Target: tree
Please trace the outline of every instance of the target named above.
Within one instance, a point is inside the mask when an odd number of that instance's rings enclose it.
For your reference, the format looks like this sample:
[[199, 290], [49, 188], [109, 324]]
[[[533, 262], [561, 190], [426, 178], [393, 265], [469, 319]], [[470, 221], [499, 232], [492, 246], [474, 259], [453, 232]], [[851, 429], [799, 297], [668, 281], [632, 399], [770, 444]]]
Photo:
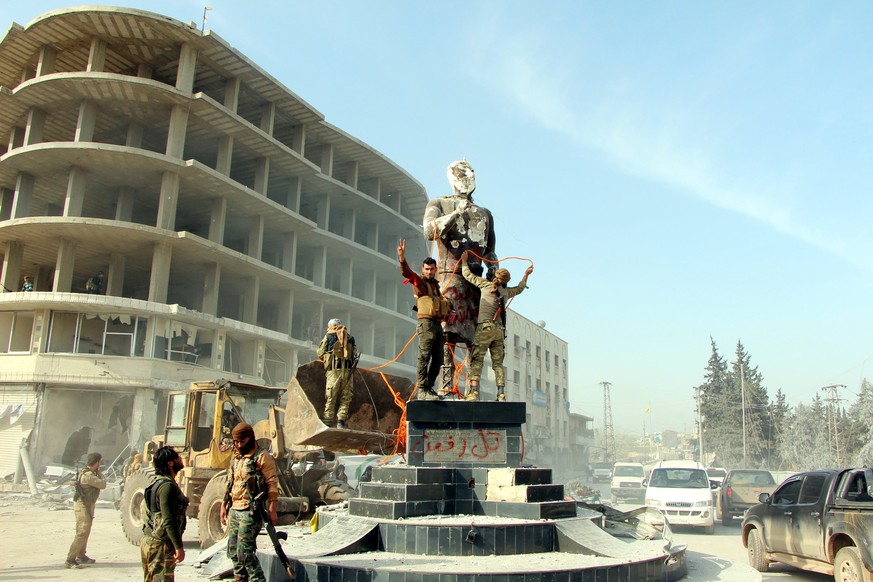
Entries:
[[793, 471], [805, 471], [834, 468], [836, 462], [828, 441], [827, 427], [823, 420], [822, 412], [823, 408], [819, 394], [810, 406], [797, 405], [785, 424], [784, 429], [781, 434], [779, 454], [787, 466]]
[[846, 441], [850, 454], [855, 453], [851, 457], [847, 454], [846, 459], [854, 458], [855, 466], [873, 466], [873, 384], [864, 379], [861, 384], [860, 390], [857, 401], [850, 406], [848, 413], [849, 425], [847, 429]]
[[731, 370], [728, 375], [730, 391], [736, 395], [739, 406], [739, 429], [745, 436], [745, 446], [740, 445], [740, 462], [735, 466], [757, 467], [766, 465], [770, 454], [772, 445], [769, 440], [770, 431], [770, 405], [767, 391], [763, 384], [763, 377], [756, 366], [751, 365], [751, 357], [746, 351], [741, 341], [738, 340], [735, 352], [735, 360], [731, 365]]

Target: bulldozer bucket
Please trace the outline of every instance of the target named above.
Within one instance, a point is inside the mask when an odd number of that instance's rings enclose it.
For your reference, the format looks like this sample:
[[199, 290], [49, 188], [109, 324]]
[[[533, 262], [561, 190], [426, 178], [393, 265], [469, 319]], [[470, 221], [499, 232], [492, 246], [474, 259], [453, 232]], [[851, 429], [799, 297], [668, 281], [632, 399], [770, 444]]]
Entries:
[[402, 413], [386, 383], [406, 401], [412, 393], [415, 383], [407, 378], [358, 369], [354, 373], [354, 391], [346, 430], [326, 426], [322, 420], [325, 403], [325, 371], [321, 361], [315, 361], [299, 367], [295, 376], [288, 385], [285, 410], [284, 433], [287, 448], [292, 449], [299, 445], [321, 448], [339, 453], [346, 452], [366, 451], [388, 454], [393, 450], [393, 432], [399, 425]]

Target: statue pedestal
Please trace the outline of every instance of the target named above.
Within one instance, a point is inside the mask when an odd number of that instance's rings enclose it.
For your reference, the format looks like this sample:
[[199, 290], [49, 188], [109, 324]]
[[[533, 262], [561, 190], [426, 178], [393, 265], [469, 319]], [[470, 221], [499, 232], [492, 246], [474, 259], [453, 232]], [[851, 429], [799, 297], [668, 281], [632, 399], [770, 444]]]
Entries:
[[522, 426], [526, 418], [526, 404], [521, 402], [412, 401], [407, 404], [407, 462], [408, 466], [427, 467], [460, 468], [483, 467], [521, 467], [523, 452]]

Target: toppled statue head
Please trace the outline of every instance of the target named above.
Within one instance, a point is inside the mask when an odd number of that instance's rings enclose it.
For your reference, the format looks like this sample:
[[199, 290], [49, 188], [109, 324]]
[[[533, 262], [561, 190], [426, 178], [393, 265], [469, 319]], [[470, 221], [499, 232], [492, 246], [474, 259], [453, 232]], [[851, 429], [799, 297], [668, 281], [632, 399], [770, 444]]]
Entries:
[[464, 159], [450, 164], [447, 169], [447, 177], [452, 188], [455, 194], [470, 198], [476, 187], [475, 180], [475, 172], [467, 160]]

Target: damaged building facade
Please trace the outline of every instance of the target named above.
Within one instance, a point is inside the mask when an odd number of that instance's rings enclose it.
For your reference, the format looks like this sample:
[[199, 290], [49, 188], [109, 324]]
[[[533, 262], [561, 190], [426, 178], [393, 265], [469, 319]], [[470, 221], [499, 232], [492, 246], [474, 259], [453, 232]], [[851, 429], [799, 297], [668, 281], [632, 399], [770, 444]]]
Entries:
[[[360, 365], [369, 367], [393, 359], [414, 332], [415, 318], [396, 266], [397, 239], [410, 239], [410, 260], [420, 261], [425, 252], [419, 225], [428, 198], [422, 185], [382, 154], [326, 122], [324, 116], [214, 34], [159, 15], [131, 9], [89, 7], [48, 12], [23, 27], [13, 23], [0, 43], [0, 248], [2, 259], [0, 306], [0, 411], [5, 429], [0, 432], [0, 474], [14, 470], [23, 438], [35, 466], [69, 461], [92, 449], [101, 450], [108, 461], [162, 429], [167, 391], [184, 388], [190, 381], [234, 377], [250, 383], [285, 386], [299, 362], [310, 361], [329, 317], [341, 317], [350, 327], [364, 354]], [[387, 371], [413, 376], [414, 353], [409, 351]], [[21, 291], [25, 274], [33, 279], [33, 291]], [[102, 271], [97, 291], [87, 281]]]
[[[168, 391], [186, 388], [189, 382], [229, 378], [255, 384], [285, 386], [299, 364], [311, 361], [328, 319], [337, 316], [347, 322], [363, 354], [360, 366], [387, 365], [386, 372], [415, 377], [416, 344], [392, 362], [416, 330], [412, 294], [401, 282], [396, 260], [397, 239], [406, 238], [409, 263], [417, 266], [427, 252], [420, 228], [428, 196], [421, 184], [385, 156], [325, 121], [324, 116], [215, 34], [166, 17], [134, 9], [87, 7], [51, 11], [22, 26], [13, 23], [0, 42], [0, 367], [0, 478], [15, 470], [23, 442], [35, 469], [54, 463], [72, 464], [88, 450], [100, 450], [108, 463], [163, 429]], [[528, 453], [531, 463], [559, 460], [570, 451], [567, 344], [537, 324], [509, 311], [506, 364], [508, 399], [528, 401]], [[483, 388], [495, 379], [486, 361]]]

